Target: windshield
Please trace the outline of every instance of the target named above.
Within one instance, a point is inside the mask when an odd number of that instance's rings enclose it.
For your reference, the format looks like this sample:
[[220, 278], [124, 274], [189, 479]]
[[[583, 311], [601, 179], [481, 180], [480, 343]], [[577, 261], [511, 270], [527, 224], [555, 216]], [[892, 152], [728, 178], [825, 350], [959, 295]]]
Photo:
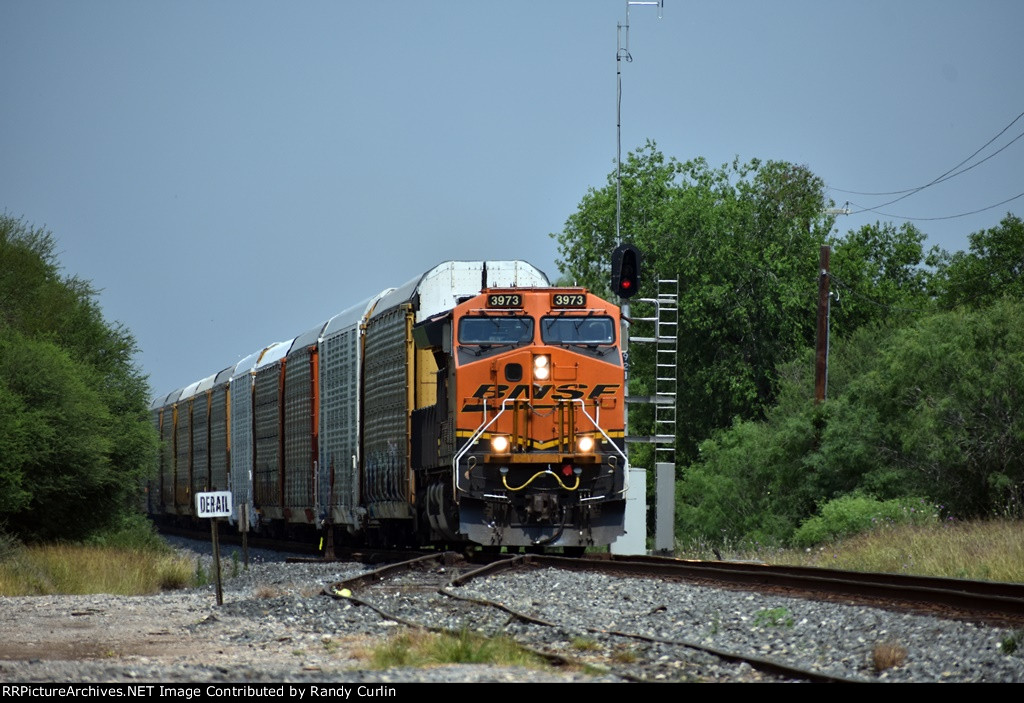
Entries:
[[515, 344], [530, 343], [533, 339], [534, 320], [530, 317], [520, 316], [504, 316], [498, 317], [477, 316], [462, 318], [459, 325], [458, 340], [460, 344], [476, 344], [480, 345]]
[[557, 317], [544, 317], [541, 321], [541, 331], [543, 343], [550, 344], [611, 345], [615, 343], [614, 325], [612, 319], [608, 317], [580, 316], [561, 316]]

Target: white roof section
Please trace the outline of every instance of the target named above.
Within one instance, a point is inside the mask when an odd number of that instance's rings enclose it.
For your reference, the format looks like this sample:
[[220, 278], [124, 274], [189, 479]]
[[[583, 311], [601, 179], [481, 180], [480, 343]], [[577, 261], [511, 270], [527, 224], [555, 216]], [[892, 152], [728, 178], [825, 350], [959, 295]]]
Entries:
[[154, 398], [149, 408], [152, 410], [158, 409], [164, 406], [167, 402], [167, 400], [171, 394], [166, 394]]
[[212, 387], [216, 378], [216, 374], [204, 378], [200, 381], [198, 386], [196, 389], [196, 394], [204, 392]]
[[414, 321], [418, 322], [455, 307], [460, 298], [479, 294], [486, 287], [550, 287], [550, 282], [544, 273], [529, 263], [517, 260], [506, 261], [449, 261], [438, 265], [383, 297], [375, 312], [380, 312], [410, 301], [418, 295], [418, 307]]
[[359, 324], [364, 318], [370, 314], [379, 300], [396, 289], [387, 288], [376, 295], [339, 313], [328, 320], [322, 332], [322, 338], [326, 338], [334, 334], [347, 329], [353, 325]]
[[199, 386], [202, 381], [196, 381], [189, 385], [184, 388], [182, 392], [180, 397], [177, 399], [179, 402], [185, 400], [194, 396]]
[[214, 385], [219, 385], [228, 382], [230, 379], [235, 366], [231, 365], [217, 373], [214, 381]]
[[285, 357], [295, 338], [291, 339], [283, 342], [278, 342], [271, 345], [265, 349], [261, 357], [255, 367], [257, 371], [262, 368], [279, 360]]
[[234, 378], [253, 372], [259, 359], [263, 353], [264, 348], [245, 357], [234, 366], [231, 377]]
[[289, 355], [311, 346], [316, 345], [327, 322], [321, 322], [315, 327], [303, 333], [296, 337], [288, 352]]

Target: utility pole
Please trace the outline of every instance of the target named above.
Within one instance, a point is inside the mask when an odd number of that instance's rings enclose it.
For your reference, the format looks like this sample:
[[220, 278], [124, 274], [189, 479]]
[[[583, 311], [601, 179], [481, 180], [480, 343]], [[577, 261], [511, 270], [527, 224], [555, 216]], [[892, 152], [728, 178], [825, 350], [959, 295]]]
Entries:
[[820, 249], [818, 306], [817, 311], [817, 331], [815, 373], [815, 405], [819, 404], [826, 399], [827, 383], [829, 343], [830, 294], [830, 247], [824, 244]]

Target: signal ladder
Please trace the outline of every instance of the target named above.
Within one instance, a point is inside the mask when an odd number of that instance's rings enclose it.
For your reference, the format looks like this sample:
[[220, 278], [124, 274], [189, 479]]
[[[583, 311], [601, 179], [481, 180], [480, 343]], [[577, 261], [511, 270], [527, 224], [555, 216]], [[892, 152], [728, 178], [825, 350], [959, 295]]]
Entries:
[[628, 442], [642, 442], [655, 444], [656, 461], [674, 463], [676, 428], [677, 364], [678, 346], [678, 281], [674, 279], [658, 279], [658, 298], [643, 298], [638, 300], [654, 305], [655, 313], [650, 317], [631, 317], [632, 322], [650, 322], [654, 324], [654, 337], [629, 336], [630, 343], [655, 343], [655, 379], [654, 394], [649, 396], [629, 396], [629, 403], [650, 403], [655, 405], [654, 435], [627, 437]]
[[654, 444], [656, 496], [655, 550], [659, 552], [673, 552], [674, 545], [675, 448], [676, 444], [678, 327], [678, 279], [658, 279], [657, 298], [638, 299], [654, 306], [654, 315], [650, 317], [633, 317], [632, 322], [651, 322], [654, 326], [654, 335], [650, 337], [629, 336], [629, 342], [655, 344], [655, 382], [652, 396], [627, 396], [629, 403], [649, 403], [655, 406], [654, 436], [626, 436], [626, 442]]

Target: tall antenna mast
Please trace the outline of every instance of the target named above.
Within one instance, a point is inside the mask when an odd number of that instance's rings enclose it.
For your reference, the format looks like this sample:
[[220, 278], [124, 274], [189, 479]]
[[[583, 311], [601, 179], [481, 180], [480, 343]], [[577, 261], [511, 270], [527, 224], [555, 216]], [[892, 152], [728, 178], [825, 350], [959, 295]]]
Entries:
[[[616, 107], [617, 111], [617, 143], [616, 176], [616, 244], [622, 244], [620, 227], [621, 217], [621, 107], [622, 93], [621, 62], [624, 57], [627, 62], [633, 61], [629, 51], [629, 25], [630, 7], [634, 5], [641, 6], [658, 6], [658, 19], [662, 19], [664, 0], [626, 0], [626, 22], [617, 24], [617, 51], [616, 55], [617, 93]], [[625, 41], [623, 45], [623, 30], [625, 30]]]

